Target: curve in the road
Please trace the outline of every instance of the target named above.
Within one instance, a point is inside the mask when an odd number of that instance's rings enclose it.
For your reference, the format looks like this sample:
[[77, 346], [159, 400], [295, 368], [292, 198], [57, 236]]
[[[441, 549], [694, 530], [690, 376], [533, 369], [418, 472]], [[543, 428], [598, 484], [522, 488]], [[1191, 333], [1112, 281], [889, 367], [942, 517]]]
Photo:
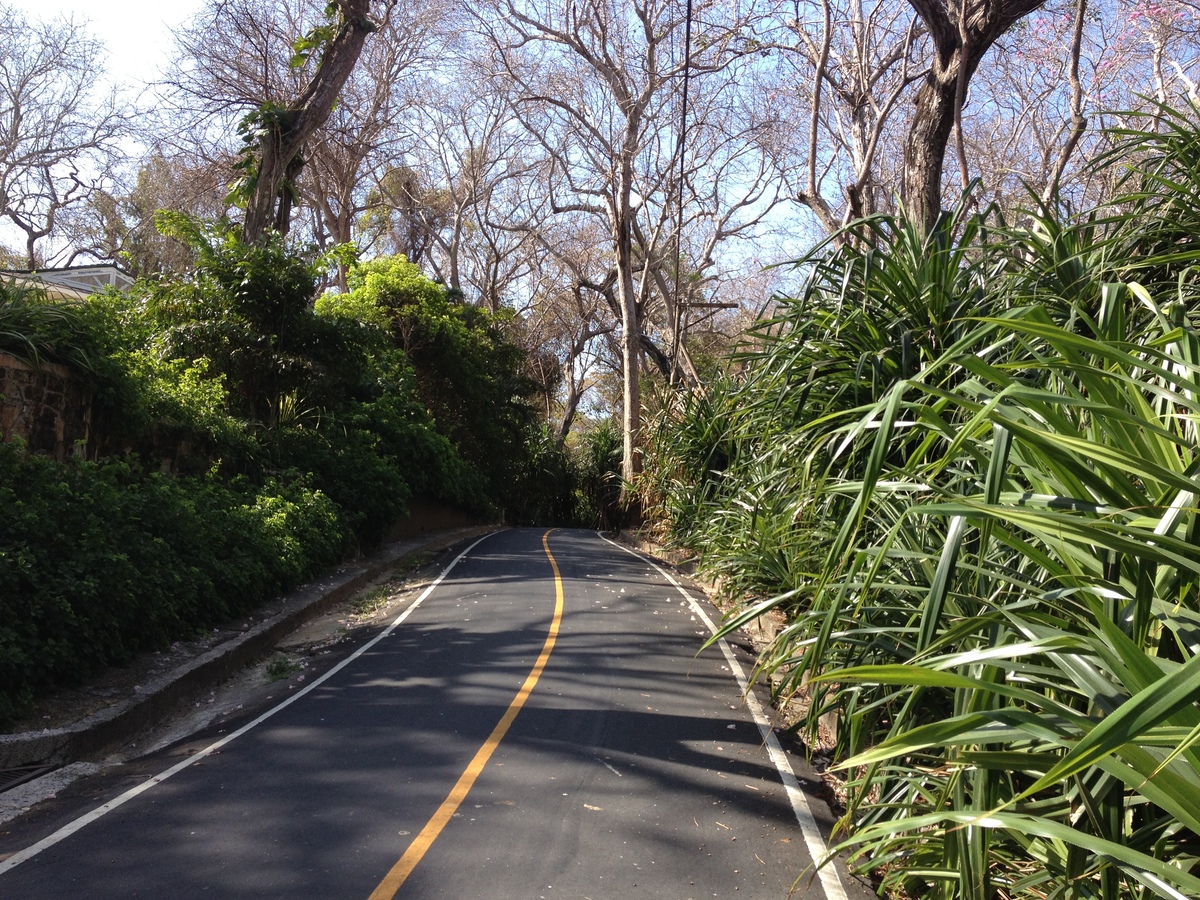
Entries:
[[[156, 756], [33, 815], [22, 835], [0, 835], [0, 882], [0, 895], [42, 900], [81, 896], [127, 900], [134, 897], [233, 898], [412, 896], [423, 900], [569, 898], [668, 900], [723, 898], [842, 900], [856, 885], [839, 880], [832, 864], [813, 872], [827, 852], [820, 832], [832, 825], [832, 815], [808, 804], [731, 647], [711, 639], [717, 612], [652, 561], [592, 531], [509, 529], [469, 546], [376, 638], [275, 707], [219, 740], [200, 736], [166, 755], [188, 754], [159, 770]], [[76, 820], [84, 801], [104, 804]]]

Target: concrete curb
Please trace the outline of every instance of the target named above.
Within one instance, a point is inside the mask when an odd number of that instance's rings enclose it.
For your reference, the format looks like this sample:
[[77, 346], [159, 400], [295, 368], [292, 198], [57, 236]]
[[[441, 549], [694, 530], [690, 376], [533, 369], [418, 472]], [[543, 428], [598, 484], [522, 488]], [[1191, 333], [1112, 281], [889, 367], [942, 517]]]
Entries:
[[284, 636], [347, 598], [374, 579], [405, 555], [432, 549], [442, 549], [467, 538], [496, 530], [496, 525], [442, 531], [433, 536], [396, 542], [358, 564], [346, 565], [282, 598], [282, 611], [144, 686], [138, 694], [67, 727], [0, 736], [0, 769], [34, 765], [62, 764], [83, 759], [133, 738], [138, 732], [170, 715], [184, 701], [199, 694], [270, 653]]

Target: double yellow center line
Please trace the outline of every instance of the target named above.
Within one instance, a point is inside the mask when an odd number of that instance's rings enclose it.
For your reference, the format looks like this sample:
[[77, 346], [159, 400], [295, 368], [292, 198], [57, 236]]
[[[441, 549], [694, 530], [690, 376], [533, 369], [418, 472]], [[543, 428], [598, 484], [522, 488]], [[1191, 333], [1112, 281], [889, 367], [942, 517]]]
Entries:
[[548, 537], [552, 530], [543, 535], [542, 543], [554, 575], [556, 599], [554, 614], [542, 651], [529, 674], [503, 716], [462, 774], [447, 797], [402, 856], [372, 893], [369, 900], [391, 900], [396, 894], [459, 808], [540, 679], [557, 640], [564, 607], [563, 588], [560, 570], [549, 546]]

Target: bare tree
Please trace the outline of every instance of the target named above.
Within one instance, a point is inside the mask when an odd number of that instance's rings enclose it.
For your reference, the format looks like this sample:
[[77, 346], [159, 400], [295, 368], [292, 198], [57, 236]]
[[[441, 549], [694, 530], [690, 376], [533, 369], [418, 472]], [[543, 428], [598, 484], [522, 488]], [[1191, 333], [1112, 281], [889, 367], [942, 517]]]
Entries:
[[848, 221], [890, 207], [898, 187], [889, 177], [889, 145], [900, 137], [906, 100], [914, 84], [925, 76], [923, 28], [906, 5], [868, 0], [798, 0], [780, 6], [764, 44], [774, 52], [774, 84], [768, 90], [780, 118], [780, 131], [791, 143], [791, 151], [802, 159], [790, 188], [794, 199], [809, 209], [826, 232], [832, 232]]
[[218, 219], [225, 210], [226, 186], [213, 168], [179, 154], [170, 157], [151, 151], [133, 172], [125, 173], [111, 190], [95, 190], [89, 202], [63, 211], [58, 220], [58, 236], [70, 249], [69, 264], [81, 256], [118, 261], [134, 275], [184, 271], [194, 263], [194, 249], [158, 231], [156, 221], [160, 211], [176, 211], [210, 220]]
[[[382, 216], [412, 249], [399, 248], [415, 262], [419, 256], [448, 287], [495, 311], [517, 302], [510, 292], [525, 279], [535, 275], [532, 231], [546, 206], [531, 182], [542, 155], [527, 133], [514, 126], [503, 84], [480, 77], [478, 64], [466, 59], [459, 66], [460, 79], [445, 84], [427, 84], [415, 141], [409, 149], [409, 164], [391, 190], [381, 184]], [[489, 89], [479, 91], [480, 82]]]
[[970, 80], [990, 47], [1017, 22], [1043, 5], [1046, 0], [908, 0], [922, 22], [932, 44], [932, 60], [915, 98], [915, 109], [904, 145], [903, 197], [910, 213], [929, 228], [935, 223], [942, 209], [942, 171], [951, 133], [958, 131], [957, 155], [964, 182], [967, 169], [961, 116]]
[[1151, 111], [1153, 102], [1184, 106], [1197, 100], [1195, 79], [1200, 77], [1200, 44], [1196, 39], [1199, 21], [1193, 5], [1176, 0], [1056, 0], [1031, 15], [999, 39], [972, 79], [971, 101], [962, 112], [964, 146], [987, 199], [1011, 211], [1025, 206], [1035, 197], [1044, 202], [1054, 199], [1078, 209], [1104, 201], [1111, 187], [1105, 174], [1088, 166], [1088, 162], [1111, 147], [1110, 127], [1133, 127], [1129, 112]]
[[980, 178], [985, 198], [1011, 210], [1029, 202], [1031, 191], [1047, 200], [1063, 182], [1087, 128], [1086, 110], [1099, 115], [1099, 109], [1084, 110], [1087, 97], [1104, 91], [1097, 67], [1087, 74], [1082, 71], [1085, 52], [1099, 49], [1085, 44], [1086, 0], [1074, 0], [1074, 10], [1066, 4], [1034, 13], [1019, 31], [1002, 36], [974, 76], [970, 102], [962, 113], [963, 149], [970, 161], [972, 173]]
[[901, 6], [876, 0], [795, 0], [777, 8], [775, 26], [764, 31], [764, 42], [776, 59], [771, 93], [780, 110], [782, 139], [805, 164], [789, 187], [792, 197], [811, 210], [826, 233], [851, 218], [889, 207], [893, 197], [903, 197], [911, 213], [933, 222], [947, 192], [957, 193], [978, 177], [988, 198], [1012, 209], [1029, 203], [1029, 190], [1045, 200], [1059, 189], [1079, 203], [1097, 199], [1104, 186], [1082, 184], [1086, 161], [1106, 147], [1105, 127], [1126, 124], [1115, 111], [1145, 108], [1145, 98], [1169, 102], [1196, 95], [1196, 12], [1189, 0], [1016, 0], [984, 3], [979, 0], [917, 0]]
[[[56, 232], [62, 219], [73, 208], [88, 201], [111, 180], [114, 165], [121, 155], [120, 143], [130, 115], [114, 92], [101, 92], [96, 86], [102, 70], [102, 47], [70, 18], [47, 22], [28, 21], [12, 9], [0, 6], [0, 213], [22, 233], [27, 266], [34, 267], [43, 261], [42, 242]], [[61, 251], [70, 255], [70, 246]]]
[[[228, 165], [229, 152], [235, 152], [234, 125], [243, 120], [250, 156], [243, 156], [247, 235], [257, 229], [268, 205], [273, 209], [266, 224], [286, 231], [294, 198], [315, 211], [313, 237], [320, 244], [351, 241], [370, 188], [403, 159], [403, 148], [412, 140], [405, 127], [405, 115], [414, 100], [409, 73], [421, 62], [437, 55], [442, 45], [437, 37], [446, 5], [389, 0], [380, 4], [374, 19], [367, 20], [368, 0], [337, 4], [337, 22], [323, 20], [319, 0], [215, 0], [181, 33], [173, 74], [167, 83], [174, 131], [187, 122], [188, 151], [209, 154], [214, 165]], [[313, 48], [307, 57], [296, 58], [294, 44], [303, 33]], [[283, 179], [269, 196], [258, 187], [282, 173]], [[277, 163], [294, 150], [291, 175]], [[270, 159], [274, 174], [265, 173], [260, 158], [265, 148]], [[352, 64], [349, 53], [357, 46], [358, 54]]]
[[684, 3], [610, 0], [564, 5], [550, 1], [491, 0], [477, 10], [481, 32], [491, 48], [492, 66], [511, 86], [514, 113], [541, 147], [547, 162], [541, 189], [554, 216], [583, 215], [603, 223], [607, 232], [622, 363], [623, 474], [627, 483], [640, 471], [640, 362], [647, 338], [643, 331], [647, 301], [664, 253], [672, 244], [668, 201], [677, 161], [675, 157], [680, 92], [685, 71], [696, 77], [721, 75], [727, 85], [738, 82], [732, 67], [752, 50], [747, 41], [757, 14], [752, 4], [698, 3], [694, 16], [695, 39], [690, 49], [684, 46], [686, 19]]
[[1087, 120], [1084, 114], [1084, 90], [1080, 74], [1083, 38], [1088, 8], [1088, 0], [1076, 0], [1072, 24], [1066, 70], [1069, 93], [1070, 118], [1064, 139], [1046, 177], [1041, 195], [1043, 202], [1048, 202], [1058, 193], [1063, 176], [1086, 130]]
[[[558, 362], [562, 390], [557, 405], [556, 441], [561, 447], [570, 432], [580, 404], [594, 385], [593, 375], [602, 358], [610, 349], [609, 340], [618, 327], [611, 313], [616, 304], [614, 293], [615, 278], [607, 252], [605, 228], [594, 217], [574, 216], [548, 223], [532, 235], [543, 252], [538, 255], [537, 277], [531, 285], [529, 303], [522, 313], [530, 333], [537, 336]], [[553, 421], [555, 411], [548, 410], [547, 421]]]
[[[641, 268], [638, 299], [643, 319], [642, 348], [668, 381], [699, 384], [700, 376], [691, 355], [686, 335], [693, 313], [707, 319], [730, 282], [746, 277], [759, 267], [770, 229], [764, 223], [786, 199], [786, 185], [800, 165], [775, 138], [779, 128], [779, 110], [759, 80], [757, 62], [751, 54], [736, 77], [704, 78], [691, 106], [689, 136], [681, 150], [681, 158], [663, 182], [662, 189], [645, 196], [633, 226]], [[652, 333], [661, 336], [662, 353], [651, 339]], [[785, 252], [768, 262], [789, 258]]]

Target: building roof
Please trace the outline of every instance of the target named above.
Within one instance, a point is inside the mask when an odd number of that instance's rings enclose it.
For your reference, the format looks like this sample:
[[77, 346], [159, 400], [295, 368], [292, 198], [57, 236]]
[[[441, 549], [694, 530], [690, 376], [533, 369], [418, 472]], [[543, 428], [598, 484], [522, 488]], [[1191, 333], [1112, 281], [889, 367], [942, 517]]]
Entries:
[[0, 276], [23, 281], [40, 281], [46, 287], [48, 296], [64, 299], [81, 299], [111, 286], [123, 289], [133, 286], [135, 279], [115, 264], [108, 263], [91, 265], [29, 270], [0, 270]]

